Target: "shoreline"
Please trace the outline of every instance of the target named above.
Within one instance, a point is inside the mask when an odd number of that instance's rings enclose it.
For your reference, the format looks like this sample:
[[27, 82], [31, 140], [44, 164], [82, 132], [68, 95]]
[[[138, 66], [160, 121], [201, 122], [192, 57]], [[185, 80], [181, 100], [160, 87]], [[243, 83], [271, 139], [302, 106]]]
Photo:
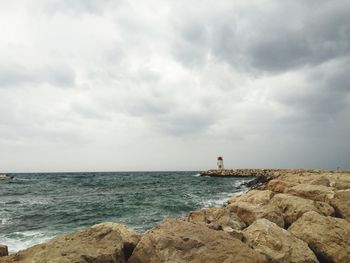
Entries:
[[[114, 252], [100, 252], [104, 255], [112, 253], [114, 257], [120, 257], [123, 262], [137, 263], [150, 262], [165, 262], [167, 254], [173, 253], [176, 260], [180, 262], [199, 262], [197, 261], [181, 261], [189, 252], [194, 259], [204, 255], [208, 258], [221, 258], [238, 260], [240, 255], [239, 251], [245, 251], [241, 262], [268, 262], [275, 260], [282, 262], [316, 262], [350, 262], [350, 171], [332, 171], [293, 169], [228, 169], [218, 175], [224, 177], [239, 173], [239, 178], [250, 172], [258, 178], [266, 178], [263, 182], [253, 179], [249, 190], [243, 194], [231, 197], [228, 201], [226, 207], [203, 209], [191, 212], [183, 219], [166, 219], [151, 229], [140, 235], [127, 227], [127, 232], [120, 224], [112, 223], [99, 224], [98, 231], [109, 231], [118, 237], [119, 250], [115, 248], [116, 244], [109, 244]], [[25, 262], [35, 256], [48, 263], [47, 258], [56, 257], [48, 247], [54, 246], [57, 252], [68, 251], [72, 242], [62, 242], [62, 237], [72, 236], [86, 247], [97, 246], [101, 240], [97, 239], [87, 240], [83, 233], [96, 230], [96, 225], [73, 233], [59, 236], [50, 241], [4, 257], [0, 257], [0, 262]], [[84, 249], [82, 245], [74, 244], [76, 252], [59, 257], [75, 258], [100, 257], [93, 252]], [[216, 172], [205, 172], [203, 176], [218, 176], [217, 170], [208, 170]], [[235, 251], [225, 245], [230, 242], [241, 249]], [[274, 243], [277, 239], [283, 242], [277, 247]], [[150, 258], [146, 258], [145, 251], [151, 252]], [[217, 236], [216, 241], [211, 239], [207, 235]], [[175, 250], [177, 246], [183, 247], [181, 251]], [[153, 256], [159, 261], [149, 261]], [[201, 246], [195, 244], [194, 240], [200, 242]], [[108, 261], [90, 261], [94, 262], [110, 262]], [[131, 238], [132, 242], [124, 241]], [[208, 233], [204, 237], [201, 233]], [[342, 229], [341, 234], [337, 230]], [[122, 235], [126, 231], [128, 235]]]

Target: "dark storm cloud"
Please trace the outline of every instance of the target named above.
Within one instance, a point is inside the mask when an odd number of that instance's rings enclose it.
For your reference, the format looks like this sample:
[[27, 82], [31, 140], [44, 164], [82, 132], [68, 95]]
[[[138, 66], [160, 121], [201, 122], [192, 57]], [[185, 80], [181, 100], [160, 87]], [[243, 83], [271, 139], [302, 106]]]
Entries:
[[294, 109], [298, 114], [298, 119], [301, 121], [305, 119], [321, 122], [334, 119], [343, 111], [350, 111], [349, 99], [350, 97], [350, 76], [348, 73], [350, 70], [350, 58], [349, 58], [326, 65], [323, 65], [317, 68], [313, 69], [308, 73], [306, 73], [305, 82], [292, 84], [287, 86], [288, 92], [280, 92], [275, 95], [275, 99], [285, 106]]
[[262, 7], [258, 5], [251, 5], [247, 4], [247, 8], [240, 8], [233, 5], [227, 10], [213, 11], [212, 17], [204, 17], [185, 19], [177, 24], [175, 28], [180, 30], [180, 41], [174, 48], [174, 53], [182, 62], [201, 61], [209, 54], [229, 63], [235, 68], [242, 68], [247, 71], [250, 67], [254, 70], [269, 72], [281, 72], [299, 67], [317, 65], [350, 53], [350, 1], [321, 1], [317, 4], [306, 1], [291, 1], [287, 2], [271, 1], [270, 5]]
[[315, 10], [309, 11], [306, 4], [303, 14], [296, 14], [299, 25], [298, 28], [289, 28], [284, 26], [284, 23], [288, 24], [288, 21], [283, 21], [281, 26], [277, 28], [273, 26], [273, 22], [278, 23], [278, 21], [270, 21], [271, 24], [266, 26], [262, 32], [259, 39], [247, 49], [248, 56], [252, 59], [252, 65], [256, 68], [267, 71], [281, 71], [308, 65], [316, 65], [349, 54], [350, 50], [350, 4], [344, 2], [344, 6], [338, 5], [336, 7], [332, 6], [327, 3]]
[[39, 68], [27, 67], [20, 65], [11, 64], [4, 65], [0, 65], [0, 88], [5, 87], [23, 85], [27, 85], [48, 84], [53, 86], [66, 88], [67, 87], [71, 87], [74, 83], [75, 79], [75, 75], [74, 71], [70, 67], [62, 66], [47, 66]]

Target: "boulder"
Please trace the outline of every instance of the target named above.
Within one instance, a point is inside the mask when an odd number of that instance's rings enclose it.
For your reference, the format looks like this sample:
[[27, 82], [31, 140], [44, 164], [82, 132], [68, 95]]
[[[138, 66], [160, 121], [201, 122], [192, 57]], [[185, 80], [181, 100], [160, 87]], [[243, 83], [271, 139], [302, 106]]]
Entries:
[[268, 190], [252, 190], [242, 195], [233, 197], [228, 200], [228, 204], [233, 204], [239, 202], [247, 202], [253, 204], [267, 204], [274, 194], [272, 191]]
[[346, 220], [350, 221], [350, 189], [346, 190], [344, 190], [336, 191], [336, 192], [333, 199], [331, 199], [330, 204], [335, 208], [335, 212], [336, 216], [346, 219]]
[[313, 200], [326, 202], [334, 196], [334, 188], [321, 185], [301, 184], [299, 184], [287, 189], [286, 189], [285, 193], [286, 193], [304, 198]]
[[284, 193], [286, 189], [287, 189], [298, 184], [299, 183], [294, 182], [277, 179], [272, 179], [264, 188], [264, 189], [269, 190], [276, 193]]
[[297, 237], [305, 241], [314, 252], [321, 263], [322, 262], [346, 263], [350, 262], [350, 223], [346, 220], [318, 214], [317, 212], [311, 211], [306, 213], [290, 226], [289, 231]]
[[8, 247], [5, 245], [1, 245], [0, 243], [0, 257], [8, 256]]
[[279, 227], [284, 227], [284, 221], [282, 212], [277, 208], [268, 204], [266, 205], [256, 205], [246, 202], [238, 202], [236, 203], [231, 204], [227, 207], [233, 212], [236, 213], [241, 220], [247, 225], [251, 225], [254, 221], [260, 218], [264, 218], [269, 220], [272, 222], [276, 223]]
[[286, 230], [281, 228], [271, 221], [264, 219], [259, 219], [243, 231], [244, 238], [244, 242], [256, 251], [265, 255], [269, 263], [307, 263], [318, 262], [318, 261], [314, 253], [309, 249], [308, 244], [296, 237]]
[[243, 263], [248, 262], [266, 262], [265, 257], [251, 249], [245, 244], [237, 239], [232, 237], [223, 231], [217, 231], [210, 229], [203, 225], [174, 219], [166, 219], [154, 228], [145, 233], [136, 247], [131, 257], [129, 258], [128, 263], [163, 263], [165, 262], [190, 263], [237, 262]]
[[5, 262], [0, 260], [1, 263], [13, 263], [11, 262], [22, 263], [32, 262], [39, 263], [66, 263], [70, 262], [81, 263], [125, 263], [139, 240], [139, 236], [134, 231], [123, 225], [108, 222], [92, 226], [92, 227], [83, 229], [77, 232], [61, 235], [44, 244], [37, 245], [4, 258]]
[[229, 227], [236, 230], [240, 230], [247, 226], [245, 224], [237, 215], [226, 208], [210, 208], [206, 209], [190, 212], [187, 219], [190, 222], [201, 224], [204, 224], [211, 228], [215, 230], [223, 230], [224, 227]]
[[227, 233], [228, 233], [233, 237], [238, 239], [242, 241], [243, 239], [243, 232], [239, 230], [233, 229], [231, 227], [227, 226], [224, 226], [222, 230]]
[[343, 190], [350, 189], [350, 180], [342, 179], [338, 179], [331, 182], [331, 186], [339, 190]]
[[276, 194], [270, 201], [269, 205], [273, 206], [281, 211], [282, 211], [285, 224], [286, 228], [294, 222], [305, 213], [311, 211], [315, 211], [321, 214], [326, 215], [330, 215], [334, 214], [334, 209], [328, 204], [323, 202], [306, 199], [300, 197], [294, 196], [287, 194]]
[[327, 176], [323, 175], [318, 177], [314, 179], [312, 179], [309, 183], [309, 184], [316, 185], [320, 185], [329, 187], [330, 185], [330, 180]]

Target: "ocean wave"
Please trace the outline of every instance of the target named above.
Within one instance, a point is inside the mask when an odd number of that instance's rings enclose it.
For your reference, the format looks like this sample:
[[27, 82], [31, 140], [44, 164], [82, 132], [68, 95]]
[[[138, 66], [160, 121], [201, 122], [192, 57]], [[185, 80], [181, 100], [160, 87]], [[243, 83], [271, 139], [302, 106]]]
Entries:
[[241, 190], [243, 191], [239, 191], [232, 193], [222, 193], [222, 195], [214, 197], [210, 199], [203, 201], [202, 200], [202, 204], [203, 208], [218, 207], [222, 207], [226, 205], [228, 200], [232, 197], [240, 195], [246, 192], [246, 190]]
[[11, 218], [7, 217], [4, 217], [0, 219], [0, 224], [3, 225], [8, 225], [12, 223], [12, 222]]
[[14, 253], [20, 250], [22, 250], [33, 246], [42, 243], [46, 242], [51, 239], [55, 236], [55, 234], [50, 232], [31, 231], [28, 231], [24, 232], [14, 232], [9, 235], [1, 235], [0, 233], [0, 239], [2, 244], [6, 244], [7, 245], [9, 249], [9, 253]]

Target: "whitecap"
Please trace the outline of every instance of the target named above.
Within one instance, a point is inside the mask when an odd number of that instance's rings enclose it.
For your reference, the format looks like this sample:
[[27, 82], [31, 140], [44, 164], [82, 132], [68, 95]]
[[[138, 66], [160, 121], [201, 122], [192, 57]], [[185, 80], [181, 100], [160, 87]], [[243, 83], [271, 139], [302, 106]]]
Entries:
[[1, 243], [7, 245], [9, 249], [9, 253], [14, 253], [20, 250], [22, 250], [33, 246], [42, 243], [46, 242], [55, 236], [55, 234], [54, 233], [46, 232], [47, 233], [42, 232], [32, 231], [27, 231], [25, 232], [13, 232], [10, 236], [8, 235], [4, 235], [6, 236], [0, 235], [0, 237]]

